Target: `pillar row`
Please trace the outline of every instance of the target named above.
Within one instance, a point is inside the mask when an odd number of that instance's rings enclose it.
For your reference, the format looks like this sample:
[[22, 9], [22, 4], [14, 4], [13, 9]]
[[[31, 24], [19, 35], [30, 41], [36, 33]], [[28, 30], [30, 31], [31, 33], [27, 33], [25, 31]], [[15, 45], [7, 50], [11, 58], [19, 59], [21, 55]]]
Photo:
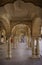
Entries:
[[9, 38], [8, 43], [8, 58], [11, 58], [12, 57], [11, 52], [12, 52], [11, 49], [11, 43]]
[[39, 49], [39, 47], [38, 38], [34, 37], [32, 39], [32, 58], [40, 58]]

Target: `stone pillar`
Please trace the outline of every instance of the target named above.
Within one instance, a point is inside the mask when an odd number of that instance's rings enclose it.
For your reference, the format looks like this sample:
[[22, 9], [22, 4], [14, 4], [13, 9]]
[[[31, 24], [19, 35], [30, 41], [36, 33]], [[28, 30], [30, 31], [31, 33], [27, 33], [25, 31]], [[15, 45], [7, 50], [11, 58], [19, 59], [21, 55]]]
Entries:
[[28, 48], [30, 48], [30, 38], [28, 36]]
[[11, 43], [9, 38], [8, 43], [8, 59], [10, 59], [12, 57], [11, 52]]
[[28, 47], [31, 48], [31, 39], [30, 41], [31, 37], [31, 32], [29, 27], [28, 36]]
[[40, 57], [40, 53], [39, 44], [38, 37], [37, 39], [37, 56]]
[[[39, 47], [38, 38], [33, 37], [32, 40], [32, 58], [40, 58], [39, 49]], [[34, 40], [36, 40], [36, 44], [35, 45]]]
[[30, 35], [28, 38], [28, 48], [31, 48], [31, 44]]
[[1, 41], [1, 30], [0, 32], [0, 43]]

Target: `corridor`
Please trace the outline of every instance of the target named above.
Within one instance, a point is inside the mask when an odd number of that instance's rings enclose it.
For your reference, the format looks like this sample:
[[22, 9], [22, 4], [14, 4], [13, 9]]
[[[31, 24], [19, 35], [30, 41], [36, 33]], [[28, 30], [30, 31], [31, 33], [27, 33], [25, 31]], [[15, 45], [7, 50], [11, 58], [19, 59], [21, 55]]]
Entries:
[[[8, 47], [4, 44], [0, 45], [0, 49], [1, 47], [0, 51], [1, 55], [0, 56], [0, 65], [41, 65], [42, 63], [42, 57], [39, 58], [41, 59], [37, 58], [39, 59], [34, 59], [30, 58], [32, 54], [32, 53], [31, 49], [27, 48], [26, 43], [21, 43], [17, 46], [19, 47], [14, 49], [15, 48], [11, 48], [12, 53], [11, 51], [12, 54], [12, 58], [11, 59], [7, 59], [6, 55], [7, 57], [6, 53], [7, 53], [5, 48], [6, 48]], [[35, 62], [36, 62], [36, 63], [35, 64]]]
[[27, 47], [26, 43], [21, 43], [17, 46], [19, 47], [15, 49], [12, 49], [12, 57], [15, 58], [15, 61], [23, 61], [32, 56], [32, 50]]
[[[0, 47], [1, 48], [0, 51], [0, 65], [42, 65], [42, 56], [39, 58], [35, 59], [31, 58], [32, 54], [31, 48], [28, 48], [26, 43], [20, 43], [19, 42], [18, 47], [14, 48], [11, 47], [11, 52], [12, 58], [8, 59], [7, 58], [7, 52], [8, 54], [7, 49], [8, 44], [1, 44]], [[42, 48], [40, 48], [41, 49], [42, 51]], [[42, 44], [41, 43], [41, 45], [42, 45]]]
[[[11, 46], [11, 54], [13, 59], [15, 59], [15, 61], [23, 61], [32, 56], [32, 52], [31, 49], [28, 48], [26, 43], [22, 43], [18, 44], [18, 47], [16, 48], [12, 48]], [[7, 58], [8, 51], [7, 46], [8, 48], [8, 44], [3, 44], [1, 45], [0, 46], [0, 59], [4, 59]]]

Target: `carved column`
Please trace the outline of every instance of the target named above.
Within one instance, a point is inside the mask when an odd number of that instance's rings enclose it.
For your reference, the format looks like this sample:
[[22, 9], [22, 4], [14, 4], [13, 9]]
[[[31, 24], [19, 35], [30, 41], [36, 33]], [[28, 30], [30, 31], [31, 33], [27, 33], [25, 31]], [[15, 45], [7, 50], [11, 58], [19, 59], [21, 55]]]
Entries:
[[[39, 51], [39, 47], [38, 38], [34, 37], [32, 39], [32, 58], [39, 58], [40, 56]], [[33, 41], [37, 40], [36, 41], [36, 42]]]
[[31, 35], [29, 31], [28, 36], [28, 48], [30, 48], [30, 35]]
[[0, 43], [1, 41], [1, 30], [0, 32]]
[[8, 43], [8, 59], [12, 57], [11, 52], [11, 43], [9, 38]]
[[28, 37], [28, 48], [30, 48], [30, 37]]

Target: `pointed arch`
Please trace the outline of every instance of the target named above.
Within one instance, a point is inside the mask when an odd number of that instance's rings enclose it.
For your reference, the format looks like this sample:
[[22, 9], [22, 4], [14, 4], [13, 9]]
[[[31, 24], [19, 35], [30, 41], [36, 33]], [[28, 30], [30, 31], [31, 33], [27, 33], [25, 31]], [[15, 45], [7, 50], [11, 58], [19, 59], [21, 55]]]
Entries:
[[10, 23], [7, 17], [3, 15], [4, 16], [0, 16], [0, 21], [3, 25], [7, 33], [10, 32]]
[[29, 32], [30, 34], [30, 29], [28, 25], [24, 24], [18, 24], [14, 26], [13, 26], [11, 34], [12, 32], [12, 34], [16, 33], [17, 30], [21, 30], [19, 31], [23, 30], [21, 31], [26, 31], [28, 35]]

